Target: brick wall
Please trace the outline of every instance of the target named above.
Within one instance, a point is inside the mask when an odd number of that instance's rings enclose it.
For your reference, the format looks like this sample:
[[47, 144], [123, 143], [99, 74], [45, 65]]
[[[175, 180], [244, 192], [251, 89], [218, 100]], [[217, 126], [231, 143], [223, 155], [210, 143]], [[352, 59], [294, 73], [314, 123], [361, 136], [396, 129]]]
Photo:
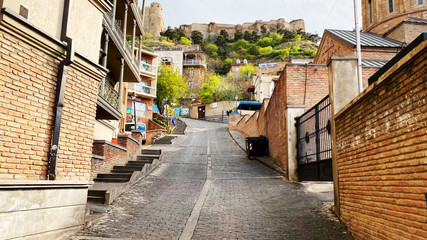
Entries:
[[402, 23], [402, 24], [386, 33], [386, 37], [388, 37], [408, 44], [410, 43], [423, 32], [427, 32], [427, 25], [425, 24], [404, 23]]
[[368, 90], [356, 101], [336, 117], [337, 157], [341, 218], [345, 223], [356, 239], [427, 239], [427, 214], [425, 194], [427, 193], [427, 113], [427, 84], [425, 63], [427, 54], [425, 46], [420, 53], [378, 85]]
[[[0, 151], [1, 155], [0, 162], [0, 179], [46, 179], [48, 167], [48, 157], [54, 117], [54, 108], [56, 85], [57, 66], [62, 57], [43, 51], [1, 30], [0, 35], [0, 85], [1, 89], [0, 96]], [[92, 140], [94, 125], [99, 80], [95, 80], [71, 65], [68, 72], [64, 104], [63, 118], [58, 155], [58, 174], [57, 179], [73, 179], [88, 180], [90, 173], [90, 165], [92, 149]]]
[[97, 173], [106, 173], [110, 172], [114, 165], [123, 166], [127, 164], [128, 158], [128, 154], [127, 149], [119, 145], [104, 141], [105, 140], [95, 140], [93, 143], [93, 154], [105, 157], [102, 161], [94, 159], [91, 160], [91, 178], [95, 177]]
[[237, 124], [240, 120], [241, 119], [241, 115], [239, 114], [230, 113], [229, 118], [229, 130], [232, 131], [236, 131], [237, 129]]

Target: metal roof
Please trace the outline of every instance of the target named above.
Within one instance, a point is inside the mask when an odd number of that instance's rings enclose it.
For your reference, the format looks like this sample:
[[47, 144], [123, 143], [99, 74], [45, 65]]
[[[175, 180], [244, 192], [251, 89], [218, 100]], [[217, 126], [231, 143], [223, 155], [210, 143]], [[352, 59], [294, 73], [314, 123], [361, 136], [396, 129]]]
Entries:
[[403, 22], [416, 23], [427, 24], [427, 20], [415, 18], [408, 17], [410, 18], [405, 18], [407, 19], [403, 20]]
[[[374, 47], [397, 48], [401, 48], [404, 43], [388, 38], [376, 34], [365, 32], [361, 32], [361, 46], [364, 47]], [[346, 42], [354, 46], [356, 45], [356, 36], [355, 31], [343, 30], [335, 30], [327, 29], [325, 31], [332, 35], [333, 35]]]
[[380, 60], [362, 60], [362, 67], [367, 67], [380, 68], [384, 66], [387, 62], [388, 61]]

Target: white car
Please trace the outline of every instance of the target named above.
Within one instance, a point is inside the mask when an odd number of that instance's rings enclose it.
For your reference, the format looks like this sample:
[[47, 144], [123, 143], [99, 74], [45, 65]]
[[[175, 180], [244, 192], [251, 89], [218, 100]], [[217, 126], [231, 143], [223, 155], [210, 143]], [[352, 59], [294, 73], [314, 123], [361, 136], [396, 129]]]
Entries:
[[[141, 132], [142, 136], [142, 144], [145, 144], [146, 140], [146, 127], [145, 123], [137, 123], [137, 128], [136, 130]], [[135, 123], [125, 123], [124, 134], [130, 136], [135, 129]]]

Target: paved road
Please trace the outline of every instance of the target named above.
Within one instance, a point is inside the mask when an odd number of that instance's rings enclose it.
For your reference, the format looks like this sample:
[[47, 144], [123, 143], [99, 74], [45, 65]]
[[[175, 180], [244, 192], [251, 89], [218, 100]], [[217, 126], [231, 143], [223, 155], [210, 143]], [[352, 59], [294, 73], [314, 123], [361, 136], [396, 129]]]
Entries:
[[112, 210], [97, 227], [90, 231], [83, 232], [80, 236], [87, 236], [87, 239], [101, 238], [138, 239], [207, 239], [352, 239], [339, 222], [330, 220], [321, 210], [322, 202], [304, 192], [300, 184], [287, 182], [273, 171], [256, 161], [248, 160], [243, 152], [233, 141], [227, 131], [227, 125], [194, 120], [185, 120], [188, 125], [187, 133], [170, 146], [164, 146], [165, 154], [161, 166], [152, 174], [123, 195], [112, 205]]

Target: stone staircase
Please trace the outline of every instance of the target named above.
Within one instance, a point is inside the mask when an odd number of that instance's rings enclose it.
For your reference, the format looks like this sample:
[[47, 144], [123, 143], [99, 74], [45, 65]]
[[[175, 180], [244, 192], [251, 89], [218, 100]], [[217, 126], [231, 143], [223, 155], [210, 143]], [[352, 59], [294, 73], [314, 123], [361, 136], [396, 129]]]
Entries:
[[95, 184], [89, 188], [88, 195], [88, 203], [95, 203], [108, 204], [110, 203], [123, 192], [146, 175], [159, 164], [162, 156], [161, 150], [151, 149], [142, 149], [140, 155], [138, 155], [136, 160], [128, 161], [125, 166], [114, 166], [110, 173], [99, 173], [94, 180]]
[[173, 134], [178, 134], [182, 135], [185, 134], [185, 129], [186, 131], [187, 125], [182, 120], [178, 119], [177, 118], [177, 122], [176, 126], [177, 125], [175, 129], [173, 130]]

